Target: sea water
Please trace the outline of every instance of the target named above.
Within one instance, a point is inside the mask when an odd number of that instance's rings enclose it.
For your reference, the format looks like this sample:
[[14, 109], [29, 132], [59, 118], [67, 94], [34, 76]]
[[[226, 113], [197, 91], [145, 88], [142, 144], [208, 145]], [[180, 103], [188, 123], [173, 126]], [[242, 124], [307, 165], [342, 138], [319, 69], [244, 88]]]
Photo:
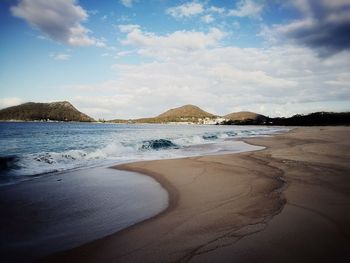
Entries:
[[155, 124], [143, 125], [84, 123], [16, 122], [1, 122], [0, 127], [0, 184], [19, 181], [32, 176], [75, 169], [113, 164], [133, 161], [183, 157], [253, 150], [257, 148], [237, 140], [240, 138], [256, 136], [264, 136], [285, 130], [285, 128], [256, 126], [228, 126], [206, 125], [159, 125]]
[[285, 130], [283, 128], [256, 126], [177, 125], [139, 125], [84, 123], [6, 122], [2, 122], [0, 126], [0, 176], [3, 181], [14, 181], [30, 176], [87, 167], [142, 160], [182, 157], [251, 150], [250, 145], [230, 139], [238, 139], [243, 137], [264, 136]]
[[158, 182], [147, 176], [108, 168], [110, 165], [139, 160], [146, 160], [238, 152], [262, 149], [262, 147], [246, 144], [240, 139], [255, 136], [267, 136], [287, 129], [276, 127], [249, 126], [163, 125], [130, 125], [120, 124], [74, 123], [9, 122], [0, 124], [0, 209], [3, 215], [0, 219], [0, 254], [16, 261], [32, 261], [54, 252], [75, 247], [82, 244], [111, 234], [160, 213], [168, 206], [168, 195]]

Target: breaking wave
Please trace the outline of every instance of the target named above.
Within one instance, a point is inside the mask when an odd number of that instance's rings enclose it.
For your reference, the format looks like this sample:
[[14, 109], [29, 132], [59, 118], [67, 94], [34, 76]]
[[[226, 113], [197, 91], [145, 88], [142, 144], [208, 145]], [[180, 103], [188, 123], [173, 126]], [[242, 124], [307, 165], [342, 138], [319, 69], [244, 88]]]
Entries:
[[164, 139], [155, 139], [157, 140], [153, 140], [143, 141], [143, 143], [141, 147], [141, 149], [146, 150], [153, 149], [151, 150], [156, 150], [174, 148], [179, 148], [179, 146], [175, 144], [170, 140]]
[[[40, 141], [33, 141], [32, 136], [37, 130], [28, 130], [28, 126], [22, 128], [14, 135], [11, 129], [1, 145], [3, 149], [0, 158], [0, 179], [9, 176], [19, 177], [36, 175], [79, 168], [108, 165], [128, 161], [173, 158], [211, 154], [222, 150], [235, 152], [237, 146], [224, 141], [241, 137], [262, 136], [282, 129], [255, 128], [217, 127], [195, 126], [143, 126], [93, 125], [89, 126], [85, 125], [74, 127], [70, 125], [61, 125], [50, 126], [40, 137]], [[43, 130], [41, 124], [31, 124], [39, 130]], [[21, 149], [17, 148], [16, 142], [21, 140]]]
[[214, 140], [218, 139], [218, 136], [214, 134], [215, 135], [204, 135], [201, 137], [205, 140]]

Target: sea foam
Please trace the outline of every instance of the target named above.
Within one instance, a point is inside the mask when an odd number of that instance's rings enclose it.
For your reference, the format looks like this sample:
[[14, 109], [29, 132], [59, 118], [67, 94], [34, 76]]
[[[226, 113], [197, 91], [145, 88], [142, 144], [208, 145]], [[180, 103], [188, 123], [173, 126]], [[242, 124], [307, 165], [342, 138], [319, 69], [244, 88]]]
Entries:
[[242, 138], [256, 136], [267, 136], [287, 129], [256, 126], [230, 126], [150, 125], [87, 124], [51, 123], [1, 123], [0, 138], [0, 175], [2, 179], [15, 180], [30, 176], [75, 169], [85, 167], [92, 167], [139, 160], [148, 160], [168, 158], [176, 158], [212, 154], [246, 151], [259, 149], [244, 143], [232, 142], [232, 138], [238, 140]]

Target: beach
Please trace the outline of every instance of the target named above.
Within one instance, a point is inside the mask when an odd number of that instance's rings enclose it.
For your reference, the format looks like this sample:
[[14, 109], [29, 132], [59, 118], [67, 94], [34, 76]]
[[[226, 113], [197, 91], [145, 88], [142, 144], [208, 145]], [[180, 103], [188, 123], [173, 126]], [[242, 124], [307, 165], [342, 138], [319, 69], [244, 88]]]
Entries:
[[350, 127], [309, 127], [294, 129], [288, 133], [276, 135], [272, 137], [244, 139], [247, 143], [267, 147], [263, 150], [242, 153], [167, 160], [147, 161], [120, 165], [113, 168], [142, 173], [157, 180], [169, 193], [169, 207], [156, 216], [111, 235], [76, 248], [44, 258], [44, 262], [331, 262], [350, 262], [350, 177]]
[[[140, 161], [181, 158], [253, 151], [265, 148], [245, 143], [240, 138], [265, 136], [289, 130], [283, 127], [195, 125], [191, 126], [185, 125], [121, 125], [54, 123], [1, 123], [0, 185], [0, 257], [6, 262], [32, 262], [57, 252], [71, 249], [115, 233], [121, 230], [155, 216], [168, 207], [171, 184], [163, 187], [153, 178], [140, 173], [114, 169], [110, 166]], [[33, 136], [40, 137], [40, 140], [32, 140]], [[171, 204], [176, 199], [170, 198]], [[164, 177], [158, 177], [159, 182]]]
[[105, 263], [291, 263], [331, 262], [350, 263], [350, 0], [289, 0], [285, 1], [253, 0], [220, 1], [200, 0], [147, 1], [135, 0], [101, 1], [77, 0], [0, 0], [1, 67], [0, 116], [0, 263], [68, 262]]

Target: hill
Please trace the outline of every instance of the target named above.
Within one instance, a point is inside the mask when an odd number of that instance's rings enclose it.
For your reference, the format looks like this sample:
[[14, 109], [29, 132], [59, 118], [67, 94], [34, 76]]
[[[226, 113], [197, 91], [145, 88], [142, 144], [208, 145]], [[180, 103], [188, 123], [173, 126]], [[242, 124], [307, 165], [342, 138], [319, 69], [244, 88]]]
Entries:
[[198, 107], [197, 106], [188, 104], [177, 108], [171, 109], [157, 116], [157, 118], [186, 118], [190, 117], [203, 118], [207, 117], [211, 118], [216, 116], [212, 114], [205, 111]]
[[330, 112], [317, 112], [305, 115], [298, 114], [288, 118], [281, 117], [271, 118], [257, 113], [246, 111], [236, 112], [225, 115], [221, 120], [214, 115], [205, 111], [194, 105], [184, 105], [184, 106], [172, 109], [169, 110], [157, 116], [158, 117], [124, 120], [113, 120], [110, 122], [121, 123], [157, 123], [180, 122], [186, 122], [202, 124], [204, 123], [230, 125], [270, 125], [293, 126], [302, 126], [325, 125], [350, 125], [350, 112], [342, 112], [338, 113]]
[[199, 119], [211, 118], [215, 118], [216, 116], [203, 110], [197, 106], [188, 104], [177, 108], [171, 109], [161, 114], [154, 118], [149, 119], [141, 119], [142, 121], [153, 122], [153, 121], [158, 122], [192, 122], [196, 123], [199, 122]]
[[206, 118], [213, 119], [218, 117], [214, 115], [205, 111], [198, 107], [194, 105], [185, 105], [180, 107], [169, 110], [155, 117], [151, 118], [144, 118], [129, 120], [122, 120], [118, 119], [110, 121], [112, 122], [119, 123], [156, 123], [179, 122], [190, 122], [197, 123]]
[[236, 112], [228, 114], [224, 116], [225, 119], [234, 120], [244, 120], [251, 119], [253, 120], [258, 118], [265, 117], [264, 115], [259, 114], [252, 112], [246, 111], [242, 111], [240, 112]]
[[228, 124], [239, 124], [243, 123], [256, 124], [262, 124], [266, 123], [267, 117], [263, 115], [252, 112], [246, 111], [240, 111], [242, 112], [237, 112], [228, 114], [223, 117], [229, 121], [226, 122], [231, 122]]
[[10, 107], [0, 110], [0, 120], [11, 120], [34, 121], [46, 120], [61, 121], [70, 121], [89, 122], [94, 121], [94, 119], [83, 113], [79, 111], [70, 103], [66, 101], [61, 102], [45, 103], [36, 103], [30, 102], [15, 106]]
[[[257, 114], [254, 113], [250, 114], [241, 114], [243, 115], [235, 114], [231, 114], [224, 116], [230, 120], [222, 122], [222, 124], [227, 125], [237, 124], [242, 125], [269, 125], [292, 126], [316, 126], [339, 125], [350, 125], [350, 112], [341, 112], [337, 113], [333, 112], [316, 112], [304, 115], [298, 114], [288, 118], [282, 117], [278, 117], [272, 118]], [[247, 117], [249, 118], [245, 119], [241, 116]], [[231, 119], [228, 118], [231, 116]]]
[[269, 118], [267, 122], [270, 125], [294, 126], [315, 126], [338, 125], [350, 125], [350, 112], [316, 112], [304, 115], [298, 114], [288, 118], [279, 117], [275, 118]]

